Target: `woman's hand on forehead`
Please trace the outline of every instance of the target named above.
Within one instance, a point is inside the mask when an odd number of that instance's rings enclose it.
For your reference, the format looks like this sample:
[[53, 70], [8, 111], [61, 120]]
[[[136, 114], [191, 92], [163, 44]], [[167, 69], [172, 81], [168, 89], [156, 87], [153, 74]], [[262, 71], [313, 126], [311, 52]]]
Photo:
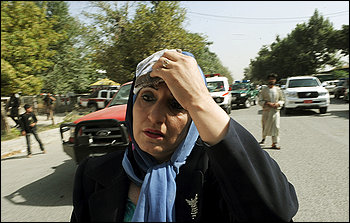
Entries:
[[197, 62], [193, 57], [185, 55], [184, 54], [172, 51], [166, 51], [163, 55], [152, 67], [151, 77], [158, 77], [162, 78], [175, 98], [182, 107], [189, 112], [191, 118], [195, 124], [203, 141], [211, 145], [218, 143], [226, 134], [228, 130], [229, 121], [229, 117], [226, 113], [212, 98], [206, 86], [201, 73], [200, 73]]
[[[175, 98], [181, 105], [181, 106], [187, 110], [197, 103], [203, 102], [203, 99], [208, 98], [212, 99], [206, 87], [202, 76], [198, 68], [198, 64], [194, 58], [175, 51], [166, 51], [163, 55], [152, 67], [151, 77], [159, 77], [163, 79], [167, 85], [169, 89]], [[167, 63], [166, 67], [163, 66], [165, 60]]]

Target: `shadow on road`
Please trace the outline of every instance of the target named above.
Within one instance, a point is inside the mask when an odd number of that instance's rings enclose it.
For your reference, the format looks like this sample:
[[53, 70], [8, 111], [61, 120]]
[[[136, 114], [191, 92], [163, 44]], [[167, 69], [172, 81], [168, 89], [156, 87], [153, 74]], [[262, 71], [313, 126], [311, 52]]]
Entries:
[[75, 171], [77, 167], [73, 160], [65, 160], [63, 164], [55, 167], [50, 167], [56, 170], [51, 174], [41, 179], [31, 183], [4, 197], [12, 203], [17, 205], [44, 206], [61, 206], [72, 205], [72, 194], [74, 178]]

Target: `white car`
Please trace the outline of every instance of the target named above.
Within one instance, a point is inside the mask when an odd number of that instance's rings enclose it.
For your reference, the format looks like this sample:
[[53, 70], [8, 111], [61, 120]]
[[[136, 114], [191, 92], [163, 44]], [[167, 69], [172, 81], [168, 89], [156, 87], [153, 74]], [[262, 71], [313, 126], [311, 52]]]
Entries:
[[207, 87], [209, 91], [210, 94], [217, 104], [221, 107], [229, 114], [231, 113], [231, 105], [232, 99], [231, 90], [229, 85], [228, 80], [226, 77], [218, 76], [208, 76], [206, 79], [207, 83]]
[[322, 86], [323, 86], [328, 90], [330, 94], [334, 94], [334, 91], [337, 86], [337, 82], [338, 84], [339, 80], [328, 80], [330, 81], [326, 81], [322, 82]]
[[291, 110], [299, 108], [310, 109], [319, 109], [320, 113], [323, 114], [327, 112], [327, 109], [330, 103], [330, 97], [329, 93], [327, 89], [321, 85], [321, 83], [317, 77], [309, 76], [300, 76], [296, 77], [291, 77], [287, 78], [286, 84], [283, 88], [282, 87], [285, 99], [284, 108], [286, 113], [289, 113]]

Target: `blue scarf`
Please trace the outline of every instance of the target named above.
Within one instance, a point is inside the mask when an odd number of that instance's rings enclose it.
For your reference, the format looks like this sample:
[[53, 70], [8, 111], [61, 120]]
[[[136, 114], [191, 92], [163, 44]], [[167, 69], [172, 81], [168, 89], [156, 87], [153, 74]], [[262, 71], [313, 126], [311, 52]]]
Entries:
[[[134, 139], [132, 125], [133, 120], [132, 113], [133, 105], [137, 95], [133, 93], [135, 81], [138, 76], [142, 72], [137, 70], [130, 93], [127, 107], [126, 122], [130, 136], [131, 136], [132, 150], [126, 149], [122, 163], [124, 169], [129, 177], [136, 185], [141, 186], [141, 189], [138, 201], [132, 220], [134, 222], [171, 222], [176, 221], [175, 216], [176, 180], [175, 180], [176, 176], [179, 172], [180, 167], [186, 163], [186, 160], [193, 148], [199, 135], [199, 134], [197, 129], [192, 120], [187, 135], [172, 155], [169, 161], [159, 164], [156, 159], [149, 154], [141, 150]], [[128, 157], [129, 150], [130, 151], [138, 166], [145, 174], [144, 178], [140, 179], [135, 173], [134, 169]], [[164, 50], [158, 52], [147, 58], [142, 62], [153, 63], [146, 66], [149, 70], [154, 63], [164, 52]], [[191, 53], [185, 52], [181, 53], [194, 57]], [[198, 67], [206, 84], [205, 78], [199, 66]]]

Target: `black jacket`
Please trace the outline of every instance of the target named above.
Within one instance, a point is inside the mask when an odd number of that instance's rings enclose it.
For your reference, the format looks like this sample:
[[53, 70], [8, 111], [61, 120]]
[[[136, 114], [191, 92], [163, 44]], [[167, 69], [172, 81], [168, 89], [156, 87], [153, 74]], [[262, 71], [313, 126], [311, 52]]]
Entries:
[[22, 113], [24, 114], [20, 115], [19, 122], [21, 129], [22, 132], [23, 130], [27, 133], [33, 133], [31, 132], [36, 131], [36, 125], [33, 127], [30, 126], [30, 124], [38, 122], [37, 121], [37, 119], [34, 113], [33, 112], [29, 113]]
[[[181, 167], [176, 179], [177, 189], [175, 208], [176, 214], [176, 221], [182, 222], [199, 221], [227, 222], [240, 221], [292, 221], [292, 217], [297, 213], [298, 203], [293, 185], [289, 183], [277, 164], [260, 146], [252, 135], [238, 123], [231, 119], [228, 133], [223, 140], [214, 146], [208, 147], [199, 139], [188, 158], [186, 164]], [[122, 162], [124, 151], [117, 151], [98, 158], [89, 158], [79, 165], [76, 174], [73, 195], [73, 203], [74, 209], [71, 217], [71, 221], [89, 222], [94, 221], [123, 221], [129, 185], [130, 182], [122, 166]], [[190, 199], [199, 201], [191, 204]]]

